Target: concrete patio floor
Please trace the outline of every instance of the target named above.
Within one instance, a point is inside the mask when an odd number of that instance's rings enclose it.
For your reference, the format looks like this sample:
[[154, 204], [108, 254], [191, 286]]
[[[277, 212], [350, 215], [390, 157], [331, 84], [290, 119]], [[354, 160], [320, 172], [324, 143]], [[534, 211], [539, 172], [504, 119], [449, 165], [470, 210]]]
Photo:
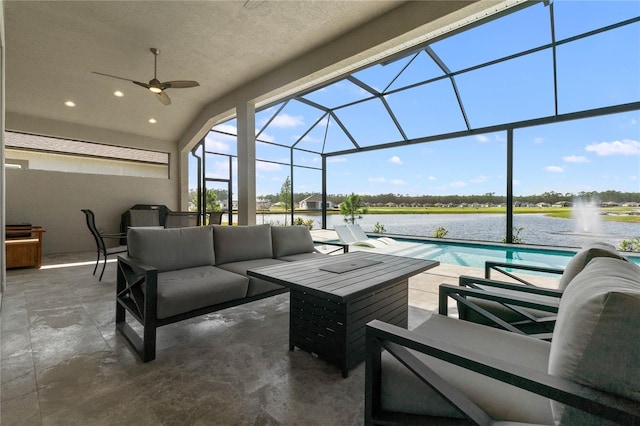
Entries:
[[[195, 425], [214, 424], [259, 425], [294, 424], [317, 425], [362, 425], [364, 404], [364, 364], [359, 364], [345, 380], [337, 368], [304, 351], [288, 351], [289, 295], [285, 294], [163, 327], [158, 332], [157, 359], [144, 365], [138, 360], [120, 335], [116, 335], [114, 322], [116, 263], [109, 262], [102, 283], [93, 275], [94, 253], [45, 256], [42, 269], [7, 270], [8, 286], [3, 298], [1, 316], [1, 401], [0, 422], [4, 425]], [[482, 271], [451, 265], [440, 266], [409, 279], [409, 328], [415, 327], [437, 309], [439, 283], [456, 283], [460, 274], [480, 275]], [[451, 303], [450, 314], [456, 315]]]

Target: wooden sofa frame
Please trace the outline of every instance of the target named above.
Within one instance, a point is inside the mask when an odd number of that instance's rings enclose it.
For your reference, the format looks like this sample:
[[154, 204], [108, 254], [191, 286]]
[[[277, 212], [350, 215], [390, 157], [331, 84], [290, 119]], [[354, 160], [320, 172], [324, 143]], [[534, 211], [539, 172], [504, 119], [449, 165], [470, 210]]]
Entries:
[[[126, 339], [144, 363], [155, 359], [156, 353], [156, 331], [159, 327], [206, 314], [288, 292], [288, 288], [283, 288], [223, 303], [217, 304], [161, 319], [157, 318], [157, 268], [130, 261], [122, 256], [118, 256], [116, 303], [116, 328]], [[126, 312], [143, 325], [143, 334], [141, 337], [126, 321]]]

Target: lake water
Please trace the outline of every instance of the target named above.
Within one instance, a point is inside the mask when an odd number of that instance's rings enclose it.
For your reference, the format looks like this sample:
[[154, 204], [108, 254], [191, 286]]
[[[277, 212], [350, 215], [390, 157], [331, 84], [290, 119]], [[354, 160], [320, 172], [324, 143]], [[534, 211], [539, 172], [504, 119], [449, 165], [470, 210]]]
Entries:
[[[391, 214], [381, 215], [367, 214], [357, 221], [366, 232], [372, 232], [375, 224], [379, 223], [384, 226], [386, 234], [432, 237], [435, 229], [443, 226], [448, 232], [445, 239], [454, 239], [495, 242], [501, 242], [505, 235], [506, 219], [503, 214]], [[574, 219], [565, 219], [548, 217], [543, 214], [519, 214], [514, 216], [514, 227], [524, 229], [518, 234], [524, 244], [566, 247], [579, 247], [596, 240], [609, 242], [617, 247], [621, 240], [640, 237], [640, 224], [603, 221], [597, 234], [582, 231], [578, 232], [578, 222]], [[256, 223], [277, 223], [284, 224], [285, 215], [257, 214]], [[333, 229], [335, 225], [344, 224], [343, 215], [327, 215], [327, 229]], [[314, 219], [314, 229], [321, 229], [321, 219], [320, 215], [296, 214], [295, 217], [300, 217], [305, 220]]]

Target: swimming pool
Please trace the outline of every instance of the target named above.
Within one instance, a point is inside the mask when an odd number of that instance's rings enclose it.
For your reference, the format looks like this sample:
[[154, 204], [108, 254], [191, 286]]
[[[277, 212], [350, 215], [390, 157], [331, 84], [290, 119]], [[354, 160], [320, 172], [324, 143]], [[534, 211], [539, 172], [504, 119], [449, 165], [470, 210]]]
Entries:
[[[525, 264], [564, 269], [569, 261], [575, 254], [577, 249], [566, 249], [540, 248], [521, 245], [481, 244], [473, 243], [425, 240], [393, 237], [396, 243], [376, 250], [388, 254], [418, 258], [436, 260], [442, 263], [483, 269], [486, 261], [507, 262], [517, 264]], [[629, 259], [640, 266], [640, 255], [624, 253]]]

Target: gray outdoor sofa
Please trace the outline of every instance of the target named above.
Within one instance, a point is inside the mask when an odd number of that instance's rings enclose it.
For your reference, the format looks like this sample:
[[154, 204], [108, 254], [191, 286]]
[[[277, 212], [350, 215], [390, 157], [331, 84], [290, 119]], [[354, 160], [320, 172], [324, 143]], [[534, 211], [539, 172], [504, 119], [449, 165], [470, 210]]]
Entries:
[[640, 309], [640, 268], [632, 262], [610, 257], [599, 257], [591, 260], [569, 283], [560, 301], [557, 320], [551, 342], [450, 317], [434, 314], [414, 330], [409, 331], [377, 321], [367, 325], [366, 424], [448, 424], [513, 425], [520, 424], [571, 425], [640, 424]]
[[[116, 328], [133, 347], [142, 360], [146, 362], [155, 359], [156, 343], [156, 329], [164, 325], [286, 292], [287, 288], [246, 275], [248, 269], [323, 256], [315, 248], [310, 232], [305, 226], [273, 227], [269, 225], [237, 226], [215, 226], [209, 226], [168, 229], [130, 228], [128, 232], [128, 255], [118, 257], [116, 308]], [[139, 336], [127, 322], [126, 317], [127, 313], [143, 325], [143, 335]]]

